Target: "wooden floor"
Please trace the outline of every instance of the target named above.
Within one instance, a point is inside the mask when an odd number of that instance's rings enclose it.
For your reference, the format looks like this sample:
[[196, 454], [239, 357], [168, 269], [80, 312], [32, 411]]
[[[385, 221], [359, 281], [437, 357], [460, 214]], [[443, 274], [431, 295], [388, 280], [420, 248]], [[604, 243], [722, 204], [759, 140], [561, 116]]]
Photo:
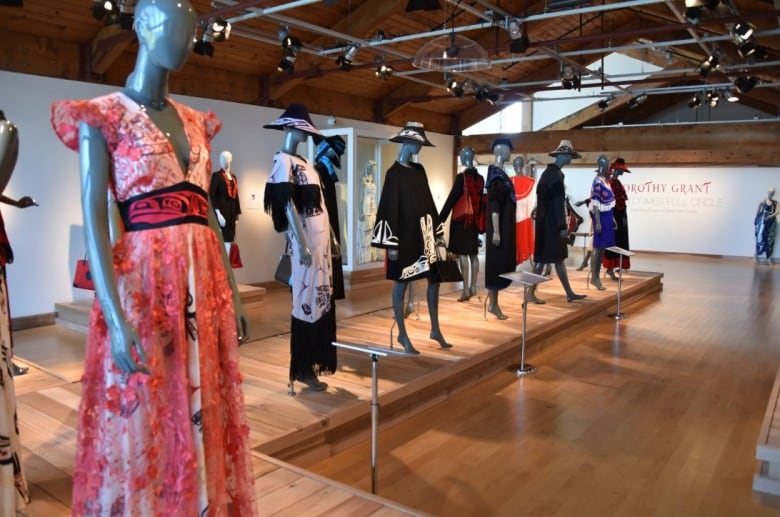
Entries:
[[[751, 499], [752, 449], [779, 359], [775, 345], [779, 321], [769, 290], [780, 270], [755, 268], [746, 261], [652, 256], [635, 259], [635, 270], [664, 271], [664, 294], [631, 307], [631, 317], [617, 326], [603, 315], [616, 286], [605, 292], [586, 290], [584, 274], [570, 273], [576, 290], [589, 293], [588, 301], [568, 304], [556, 279], [540, 289], [549, 304], [529, 307], [529, 340], [540, 342], [530, 359], [541, 368], [538, 376], [517, 382], [512, 374], [499, 373], [469, 389], [444, 387], [440, 395], [421, 400], [424, 392], [439, 389], [455, 368], [477, 380], [491, 370], [465, 369], [472, 358], [493, 353], [496, 364], [505, 358], [497, 342], [515, 355], [521, 318], [520, 289], [502, 291], [500, 302], [509, 320], [482, 319], [482, 302], [456, 303], [457, 293], [443, 289], [441, 299], [442, 330], [455, 347], [445, 352], [427, 338], [429, 326], [424, 302], [418, 319], [406, 320], [412, 339], [424, 355], [410, 360], [383, 360], [380, 369], [383, 416], [394, 415], [382, 428], [379, 494], [404, 506], [366, 497], [263, 455], [269, 453], [366, 491], [368, 487], [368, 453], [365, 444], [370, 378], [369, 360], [357, 353], [341, 353], [339, 371], [324, 394], [300, 389], [294, 399], [286, 394], [288, 350], [289, 296], [284, 290], [269, 293], [262, 304], [248, 305], [254, 341], [242, 347], [242, 367], [262, 514], [290, 514], [300, 507], [322, 510], [307, 514], [347, 514], [339, 504], [364, 505], [355, 515], [420, 511], [438, 514], [573, 515], [583, 510], [582, 501], [594, 494], [603, 499], [587, 514], [707, 514], [708, 504], [726, 499], [727, 507], [745, 515], [763, 511]], [[16, 355], [40, 367], [17, 379], [21, 434], [26, 451], [25, 463], [35, 499], [30, 515], [67, 515], [69, 498], [83, 334], [52, 328], [15, 332]], [[390, 325], [389, 281], [353, 290], [349, 299], [339, 303], [339, 336], [342, 340], [387, 345]], [[544, 345], [544, 332], [551, 326], [572, 325], [572, 339], [555, 339], [555, 346]], [[646, 280], [639, 274], [627, 274], [625, 290]], [[688, 489], [697, 489], [698, 504], [683, 496]], [[271, 488], [298, 488], [290, 498]], [[321, 501], [322, 505], [300, 505], [300, 500]], [[399, 402], [419, 398], [416, 407]], [[706, 472], [713, 464], [725, 472]], [[339, 442], [327, 433], [347, 436]], [[694, 422], [681, 424], [689, 412]], [[386, 424], [407, 421], [393, 428]]]

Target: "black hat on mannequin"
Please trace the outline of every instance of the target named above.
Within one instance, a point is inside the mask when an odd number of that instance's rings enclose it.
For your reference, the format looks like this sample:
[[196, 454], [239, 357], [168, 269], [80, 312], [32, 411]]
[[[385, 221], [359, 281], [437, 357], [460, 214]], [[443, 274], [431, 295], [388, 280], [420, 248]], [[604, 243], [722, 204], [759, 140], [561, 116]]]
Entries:
[[263, 125], [263, 128], [282, 130], [286, 127], [295, 128], [315, 137], [322, 137], [322, 135], [312, 122], [306, 107], [302, 104], [294, 103], [287, 108], [281, 116], [270, 124]]
[[554, 157], [560, 154], [569, 154], [576, 159], [581, 158], [581, 155], [576, 151], [574, 149], [570, 140], [561, 140], [559, 146], [553, 151], [547, 154], [552, 157]]
[[394, 137], [389, 140], [389, 141], [397, 143], [418, 143], [424, 146], [434, 146], [426, 137], [423, 124], [418, 122], [407, 122], [406, 126]]
[[501, 145], [502, 144], [508, 146], [510, 151], [513, 151], [513, 146], [511, 140], [508, 138], [497, 138], [492, 142], [491, 147], [491, 151], [493, 151], [497, 145]]

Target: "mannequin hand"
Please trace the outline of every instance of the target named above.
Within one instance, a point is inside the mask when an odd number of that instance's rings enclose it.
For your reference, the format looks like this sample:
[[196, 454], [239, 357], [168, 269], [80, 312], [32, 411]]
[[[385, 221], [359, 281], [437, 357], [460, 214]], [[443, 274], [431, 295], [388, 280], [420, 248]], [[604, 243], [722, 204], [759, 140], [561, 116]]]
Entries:
[[492, 236], [491, 243], [495, 246], [499, 246], [501, 242], [501, 238], [499, 232], [495, 231], [494, 231]]
[[[110, 333], [111, 339], [111, 352], [114, 363], [117, 368], [127, 373], [137, 372], [150, 373], [148, 368], [145, 364], [147, 359], [139, 337], [136, 330], [127, 320], [123, 320], [118, 328], [111, 329]], [[140, 361], [136, 361], [132, 353], [134, 348]]]
[[28, 196], [24, 196], [17, 201], [17, 207], [20, 208], [26, 208], [30, 206], [40, 206], [34, 200], [34, 199]]
[[602, 228], [600, 224], [598, 224], [594, 226], [594, 233], [601, 233], [602, 229]]
[[237, 336], [239, 346], [247, 342], [249, 338], [249, 328], [248, 319], [244, 310], [243, 305], [240, 299], [240, 295], [236, 289], [233, 294], [233, 301], [236, 320]]
[[312, 254], [309, 248], [305, 246], [299, 246], [299, 254], [300, 264], [308, 266], [312, 264]]
[[393, 249], [388, 251], [388, 259], [392, 261], [397, 261], [399, 253], [397, 249]]
[[224, 217], [219, 209], [215, 209], [215, 212], [219, 226], [221, 227], [225, 227], [226, 221]]

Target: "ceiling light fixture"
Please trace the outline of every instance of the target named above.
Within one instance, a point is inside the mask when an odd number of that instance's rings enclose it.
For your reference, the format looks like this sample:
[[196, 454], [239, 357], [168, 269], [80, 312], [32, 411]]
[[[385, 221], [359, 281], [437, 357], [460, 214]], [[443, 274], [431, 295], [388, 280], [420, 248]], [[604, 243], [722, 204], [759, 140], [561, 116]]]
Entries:
[[117, 7], [114, 0], [95, 0], [93, 4], [91, 9], [93, 17], [98, 20], [102, 20], [109, 12], [117, 12]]
[[712, 70], [717, 69], [719, 65], [719, 57], [714, 48], [713, 53], [699, 65], [699, 70], [700, 76], [704, 78], [708, 77]]
[[634, 97], [633, 97], [629, 100], [628, 105], [629, 109], [634, 109], [644, 102], [647, 98], [648, 97], [646, 93], [643, 93], [639, 95]]
[[694, 110], [698, 109], [702, 104], [702, 99], [700, 94], [699, 93], [695, 93], [692, 98], [688, 103], [688, 105], [689, 109]]
[[757, 85], [759, 81], [756, 77], [750, 76], [749, 77], [741, 76], [734, 80], [734, 85], [739, 93], [746, 94], [750, 91]]
[[459, 98], [464, 95], [464, 88], [462, 84], [458, 80], [454, 78], [446, 78], [446, 87], [448, 92], [454, 96]]
[[722, 89], [721, 93], [721, 97], [728, 101], [729, 102], [737, 102], [739, 101], [739, 97], [735, 94], [731, 88], [727, 87]]
[[581, 78], [580, 74], [576, 73], [571, 65], [566, 63], [561, 63], [561, 69], [560, 69], [562, 85], [564, 89], [575, 89], [579, 90], [581, 85]]
[[202, 24], [202, 32], [201, 36], [194, 45], [193, 52], [204, 56], [213, 57], [214, 51], [213, 42], [221, 42], [228, 39], [231, 31], [231, 24], [224, 19], [212, 17], [206, 22]]
[[688, 22], [694, 25], [698, 25], [703, 14], [703, 9], [699, 5], [694, 7], [688, 7], [685, 12], [685, 17]]
[[276, 69], [281, 72], [286, 72], [290, 74], [294, 73], [294, 63], [297, 57], [298, 52], [302, 49], [302, 44], [299, 39], [289, 34], [289, 29], [287, 26], [283, 26], [278, 29], [277, 36], [281, 44], [283, 56]]
[[395, 74], [395, 69], [391, 66], [384, 63], [380, 63], [377, 67], [375, 71], [376, 77], [386, 81], [391, 76]]
[[530, 46], [530, 42], [528, 36], [521, 28], [520, 23], [517, 19], [511, 19], [507, 18], [506, 23], [510, 38], [509, 47], [511, 53], [516, 54], [521, 54], [526, 52]]
[[716, 92], [711, 90], [707, 90], [705, 96], [708, 103], [710, 107], [717, 107], [719, 102], [719, 96]]
[[336, 62], [340, 69], [349, 72], [352, 68], [353, 62], [356, 55], [358, 51], [358, 47], [354, 44], [350, 44], [347, 48], [342, 54], [337, 57]]
[[492, 65], [484, 48], [474, 41], [466, 37], [453, 32], [448, 35], [442, 35], [424, 44], [416, 53], [412, 63], [416, 68], [456, 72], [488, 70]]
[[120, 27], [124, 30], [133, 30], [134, 16], [136, 0], [118, 0], [119, 14], [119, 21]]
[[486, 102], [491, 105], [496, 105], [500, 101], [501, 97], [500, 95], [491, 91], [489, 87], [485, 86], [477, 88], [474, 93], [475, 99], [481, 102]]
[[614, 102], [615, 98], [614, 96], [610, 96], [599, 101], [597, 105], [599, 108], [601, 112], [603, 112]]

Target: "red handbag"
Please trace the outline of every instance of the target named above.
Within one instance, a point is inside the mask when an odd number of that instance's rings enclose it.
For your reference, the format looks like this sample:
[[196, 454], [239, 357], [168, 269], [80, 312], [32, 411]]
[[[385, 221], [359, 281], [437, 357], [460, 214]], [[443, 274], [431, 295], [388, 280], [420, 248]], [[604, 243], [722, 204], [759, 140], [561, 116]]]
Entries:
[[452, 221], [461, 221], [465, 219], [473, 217], [474, 211], [472, 203], [467, 191], [464, 191], [454, 205], [452, 213]]
[[243, 263], [240, 254], [239, 248], [236, 242], [232, 242], [230, 248], [229, 255], [229, 259], [231, 267], [235, 269], [243, 267]]
[[74, 287], [87, 290], [95, 290], [95, 288], [90, 271], [89, 264], [87, 259], [79, 259], [76, 264], [76, 268], [73, 283]]

